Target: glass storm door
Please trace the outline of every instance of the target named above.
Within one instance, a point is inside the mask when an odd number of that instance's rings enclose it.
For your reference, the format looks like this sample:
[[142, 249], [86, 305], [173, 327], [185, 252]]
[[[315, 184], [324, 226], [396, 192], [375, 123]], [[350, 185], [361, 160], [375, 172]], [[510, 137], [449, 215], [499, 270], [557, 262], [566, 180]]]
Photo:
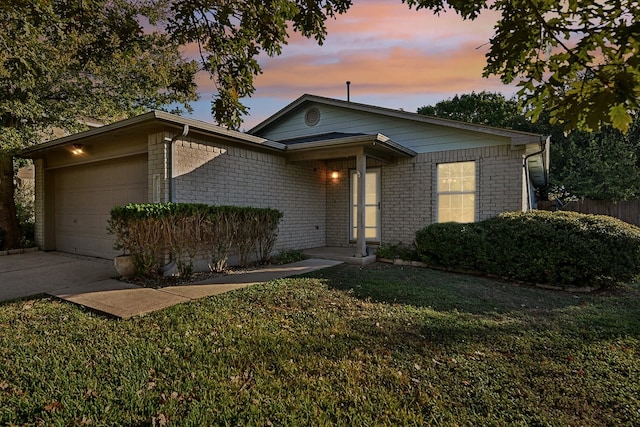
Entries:
[[[380, 226], [381, 222], [380, 207], [380, 169], [367, 169], [365, 184], [366, 188], [365, 205], [365, 237], [366, 241], [370, 241], [379, 242], [381, 237]], [[357, 205], [358, 171], [351, 171], [350, 188], [350, 200], [351, 212], [350, 216], [351, 232], [351, 240], [357, 240]]]

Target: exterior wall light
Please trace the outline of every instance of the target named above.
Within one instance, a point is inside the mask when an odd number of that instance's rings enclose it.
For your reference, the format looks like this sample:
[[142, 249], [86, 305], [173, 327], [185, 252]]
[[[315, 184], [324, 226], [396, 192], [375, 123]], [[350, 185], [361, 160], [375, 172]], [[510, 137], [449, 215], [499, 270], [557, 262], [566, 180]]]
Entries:
[[73, 155], [80, 155], [84, 153], [82, 144], [76, 144], [78, 143], [74, 144], [73, 145], [71, 151]]
[[332, 171], [330, 175], [330, 176], [333, 181], [337, 181], [339, 178], [339, 172], [337, 171]]

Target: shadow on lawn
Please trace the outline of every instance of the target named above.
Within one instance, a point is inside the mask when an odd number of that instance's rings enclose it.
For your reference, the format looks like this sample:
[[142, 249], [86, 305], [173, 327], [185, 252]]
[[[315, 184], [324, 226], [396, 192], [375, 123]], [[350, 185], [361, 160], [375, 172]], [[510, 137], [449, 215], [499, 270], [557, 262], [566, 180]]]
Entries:
[[[475, 276], [458, 274], [422, 268], [393, 266], [386, 264], [376, 263], [362, 268], [344, 265], [312, 273], [313, 277], [322, 278], [329, 288], [345, 291], [359, 299], [390, 304], [397, 304], [428, 308], [436, 311], [485, 316], [508, 315], [517, 318], [537, 318], [551, 321], [565, 319], [571, 321], [589, 336], [599, 333], [609, 336], [614, 335], [640, 336], [640, 288], [636, 285], [612, 291], [581, 294], [548, 290]], [[454, 331], [440, 330], [437, 335], [460, 335]]]

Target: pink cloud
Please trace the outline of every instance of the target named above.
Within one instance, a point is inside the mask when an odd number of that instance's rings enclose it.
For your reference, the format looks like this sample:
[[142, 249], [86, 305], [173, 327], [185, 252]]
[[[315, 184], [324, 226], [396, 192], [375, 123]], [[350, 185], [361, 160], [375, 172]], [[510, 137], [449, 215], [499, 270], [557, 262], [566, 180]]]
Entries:
[[[438, 51], [432, 52], [409, 48], [395, 47], [367, 52], [350, 51], [332, 52], [325, 55], [310, 54], [286, 57], [272, 58], [263, 62], [264, 73], [256, 78], [255, 85], [259, 90], [261, 96], [293, 98], [304, 92], [332, 95], [335, 91], [342, 94], [345, 81], [350, 80], [354, 88], [365, 93], [382, 93], [413, 94], [421, 92], [462, 92], [482, 89], [478, 86], [490, 83], [481, 77], [485, 59], [483, 50], [476, 49], [476, 43], [467, 43], [445, 52]], [[201, 73], [197, 82], [202, 92], [215, 92], [214, 87], [207, 74]], [[495, 80], [491, 84], [495, 86]]]
[[[435, 95], [442, 99], [458, 93], [486, 90], [496, 91], [504, 89], [510, 96], [514, 87], [504, 87], [497, 78], [483, 79], [482, 72], [485, 62], [486, 44], [494, 33], [493, 28], [498, 18], [495, 13], [487, 13], [472, 21], [464, 21], [451, 11], [437, 16], [427, 10], [411, 10], [399, 0], [355, 0], [353, 7], [345, 14], [327, 22], [328, 34], [323, 46], [318, 46], [315, 41], [305, 39], [298, 34], [292, 35], [281, 56], [271, 58], [264, 56], [258, 58], [264, 73], [255, 79], [256, 94], [245, 102], [250, 106], [263, 103], [259, 99], [288, 102], [306, 92], [326, 96], [344, 97], [346, 80], [352, 81], [352, 93], [367, 99], [392, 99], [399, 105], [411, 104], [417, 98], [431, 98]], [[208, 76], [201, 72], [198, 77], [199, 90], [206, 98], [216, 90]], [[189, 53], [196, 53], [194, 47], [189, 47]], [[264, 114], [254, 108], [253, 113]], [[413, 100], [405, 103], [402, 98]]]

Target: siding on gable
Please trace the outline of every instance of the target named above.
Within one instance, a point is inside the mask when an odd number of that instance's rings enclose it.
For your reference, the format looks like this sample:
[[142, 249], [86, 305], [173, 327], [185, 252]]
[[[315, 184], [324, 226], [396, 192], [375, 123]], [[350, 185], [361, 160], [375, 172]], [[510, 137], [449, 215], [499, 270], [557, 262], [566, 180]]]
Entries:
[[326, 246], [326, 170], [323, 162], [288, 164], [282, 156], [266, 153], [257, 152], [219, 142], [212, 142], [188, 138], [185, 140], [176, 142], [174, 148], [174, 184], [175, 202], [204, 203], [208, 204], [262, 207], [279, 209], [284, 215], [280, 224], [276, 249], [302, 249]]
[[304, 117], [307, 107], [291, 113], [290, 117], [284, 119], [276, 126], [260, 133], [260, 136], [277, 141], [306, 136], [334, 132], [375, 134], [381, 133], [398, 143], [418, 153], [423, 153], [474, 148], [489, 146], [497, 146], [510, 144], [509, 138], [454, 128], [417, 122], [410, 120], [391, 117], [319, 104], [314, 104], [320, 111], [321, 118], [316, 126], [310, 127], [305, 124]]

